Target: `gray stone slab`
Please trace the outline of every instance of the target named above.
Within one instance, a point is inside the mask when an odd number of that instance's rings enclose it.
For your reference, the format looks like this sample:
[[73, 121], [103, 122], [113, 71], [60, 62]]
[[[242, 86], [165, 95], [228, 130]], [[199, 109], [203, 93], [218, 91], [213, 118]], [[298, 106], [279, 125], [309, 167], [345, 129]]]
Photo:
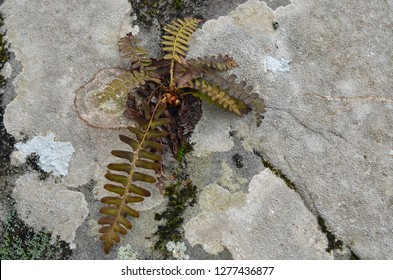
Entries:
[[[360, 257], [374, 259], [393, 258], [393, 103], [391, 62], [393, 58], [392, 23], [392, 1], [315, 1], [293, 0], [292, 4], [272, 10], [262, 1], [251, 0], [228, 15], [205, 23], [195, 34], [191, 46], [190, 57], [228, 53], [239, 62], [240, 67], [232, 71], [252, 85], [266, 101], [267, 109], [262, 126], [256, 129], [252, 113], [241, 118], [205, 105], [204, 114], [193, 137], [198, 143], [194, 156], [211, 162], [216, 152], [225, 153], [237, 148], [228, 133], [233, 130], [241, 141], [242, 149], [259, 152], [293, 181], [308, 211], [303, 206], [297, 209], [303, 213], [293, 226], [286, 225], [291, 234], [282, 236], [281, 242], [290, 242], [292, 237], [299, 246], [298, 254], [293, 253], [297, 245], [290, 246], [293, 258], [326, 258], [331, 257], [321, 249], [326, 245], [315, 223], [316, 216], [321, 216], [330, 230]], [[90, 127], [77, 116], [74, 107], [75, 93], [92, 79], [101, 69], [121, 66], [121, 60], [117, 51], [118, 36], [131, 30], [128, 19], [129, 1], [52, 1], [36, 0], [33, 5], [28, 1], [7, 1], [2, 5], [10, 48], [21, 65], [21, 72], [14, 81], [16, 96], [7, 106], [4, 118], [5, 129], [19, 140], [26, 137], [43, 136], [53, 132], [57, 141], [70, 143], [75, 151], [69, 163], [68, 174], [62, 183], [62, 187], [75, 188], [93, 179], [98, 183], [92, 194], [97, 199], [103, 196], [103, 171], [111, 159], [108, 155], [113, 148], [121, 148], [116, 131]], [[249, 235], [240, 245], [233, 245], [243, 229], [234, 228], [236, 234], [215, 236], [216, 245], [228, 247], [235, 258], [285, 257], [284, 251], [277, 247], [279, 254], [274, 255], [272, 246], [263, 251], [247, 247], [258, 242]], [[254, 196], [249, 202], [254, 206], [247, 210], [234, 205], [226, 209], [225, 213], [246, 214], [248, 210], [256, 213], [283, 202], [300, 206], [299, 195], [287, 200], [289, 189], [283, 192], [272, 191], [264, 200], [256, 201]], [[246, 224], [250, 232], [263, 233], [262, 224], [272, 226], [278, 221], [285, 221], [285, 217], [278, 215], [269, 219], [254, 219], [259, 222]], [[21, 208], [33, 199], [49, 199], [39, 193], [32, 198], [22, 196], [21, 184], [15, 195]], [[138, 237], [129, 236], [128, 240], [141, 239], [147, 232], [137, 226], [135, 232]], [[207, 248], [210, 242], [201, 240], [195, 229], [193, 239]], [[146, 208], [151, 208], [161, 202], [157, 195]], [[272, 7], [288, 1], [268, 1]], [[74, 236], [69, 231], [62, 236], [70, 241]], [[255, 193], [267, 191], [252, 184]], [[308, 240], [299, 234], [302, 228], [307, 231]], [[213, 222], [212, 211], [203, 212]], [[242, 189], [242, 182], [232, 188], [232, 190]], [[268, 185], [279, 179], [270, 176]], [[83, 203], [78, 210], [85, 214]], [[276, 194], [277, 201], [267, 199]], [[80, 219], [73, 221], [76, 226], [81, 223]], [[278, 207], [275, 213], [286, 210]], [[153, 230], [146, 217], [145, 223]], [[90, 251], [86, 256], [93, 257]]]
[[[391, 61], [393, 57], [392, 24], [393, 4], [388, 1], [292, 1], [291, 5], [272, 11], [261, 1], [250, 0], [228, 16], [209, 21], [195, 34], [190, 56], [214, 55], [220, 53], [229, 53], [239, 62], [240, 68], [233, 70], [240, 78], [248, 81], [266, 101], [267, 112], [260, 128], [255, 128], [248, 119], [238, 120], [233, 116], [232, 126], [246, 148], [256, 150], [293, 180], [305, 203], [314, 214], [323, 217], [329, 229], [361, 258], [380, 259], [393, 258], [393, 102]], [[266, 62], [267, 57], [288, 61], [288, 71], [267, 71]], [[203, 111], [207, 119], [216, 114], [208, 109]], [[278, 30], [273, 27], [274, 22], [278, 22]]]
[[268, 168], [254, 176], [250, 183], [248, 193], [241, 192], [231, 193], [217, 184], [212, 184], [203, 190], [200, 199], [202, 212], [185, 225], [185, 236], [192, 245], [201, 244], [206, 251], [212, 254], [218, 254], [226, 247], [231, 253], [234, 259], [330, 259], [334, 257], [325, 251], [327, 244], [326, 236], [318, 229], [317, 219], [305, 206], [301, 198], [295, 191], [288, 188], [284, 181], [274, 175]]

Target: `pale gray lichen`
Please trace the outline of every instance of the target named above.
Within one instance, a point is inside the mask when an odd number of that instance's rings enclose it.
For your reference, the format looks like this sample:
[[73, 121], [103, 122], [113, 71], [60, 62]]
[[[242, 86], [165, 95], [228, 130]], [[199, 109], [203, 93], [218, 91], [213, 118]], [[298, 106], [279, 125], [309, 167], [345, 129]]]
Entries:
[[185, 246], [184, 242], [177, 242], [169, 241], [166, 245], [166, 249], [170, 252], [172, 252], [173, 257], [178, 260], [186, 260], [190, 258], [190, 256], [184, 253], [187, 249], [186, 244]]
[[39, 155], [39, 160], [38, 164], [42, 170], [48, 173], [52, 172], [54, 176], [65, 176], [68, 174], [68, 170], [69, 162], [75, 150], [70, 142], [63, 142], [55, 141], [55, 135], [50, 132], [45, 136], [36, 136], [31, 139], [25, 143], [19, 142], [15, 144], [15, 148], [18, 149], [18, 157], [22, 159], [33, 153]]
[[280, 58], [282, 59], [277, 59], [270, 56], [268, 56], [265, 63], [267, 71], [270, 71], [274, 73], [281, 72], [288, 72], [290, 71], [289, 64], [290, 62], [291, 61]]
[[133, 250], [131, 244], [126, 244], [128, 245], [122, 246], [118, 249], [117, 259], [122, 260], [138, 260], [136, 252]]
[[242, 177], [237, 175], [233, 170], [227, 163], [224, 159], [221, 163], [222, 171], [222, 175], [219, 179], [217, 183], [222, 186], [224, 186], [230, 190], [231, 192], [235, 192], [239, 190], [242, 186], [247, 184], [248, 180]]

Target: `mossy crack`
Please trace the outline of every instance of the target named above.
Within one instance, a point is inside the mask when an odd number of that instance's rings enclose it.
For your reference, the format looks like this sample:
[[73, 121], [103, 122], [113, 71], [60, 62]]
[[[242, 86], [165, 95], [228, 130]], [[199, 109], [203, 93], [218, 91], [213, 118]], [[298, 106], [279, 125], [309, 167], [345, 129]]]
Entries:
[[54, 242], [50, 234], [43, 229], [37, 232], [32, 228], [26, 225], [19, 217], [14, 207], [14, 201], [9, 197], [8, 204], [9, 211], [7, 219], [3, 224], [2, 239], [0, 245], [0, 258], [3, 260], [38, 260], [69, 259], [72, 253], [72, 251], [67, 243], [59, 240], [58, 237]]

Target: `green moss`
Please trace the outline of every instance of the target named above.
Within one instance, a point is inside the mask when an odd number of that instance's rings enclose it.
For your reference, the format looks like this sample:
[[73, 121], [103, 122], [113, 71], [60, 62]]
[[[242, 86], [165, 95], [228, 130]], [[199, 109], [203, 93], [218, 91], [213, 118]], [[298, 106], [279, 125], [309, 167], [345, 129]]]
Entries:
[[263, 166], [269, 169], [278, 177], [279, 177], [284, 180], [284, 181], [288, 187], [296, 191], [296, 188], [294, 183], [284, 174], [283, 174], [281, 170], [272, 165], [269, 161], [262, 159]]
[[[2, 33], [0, 33], [0, 70], [3, 68], [4, 64], [8, 61], [9, 55], [9, 54], [6, 47], [7, 43]], [[2, 75], [0, 75], [0, 87], [3, 88], [5, 84], [5, 77]], [[4, 24], [4, 19], [2, 14], [0, 14], [0, 26], [1, 28]]]
[[51, 235], [43, 230], [36, 232], [30, 227], [27, 226], [18, 216], [15, 209], [11, 207], [7, 220], [3, 225], [3, 237], [0, 246], [0, 259], [5, 260], [40, 260], [63, 259], [68, 259], [72, 252], [69, 247], [68, 244], [62, 241], [51, 242]]
[[328, 229], [322, 217], [318, 217], [318, 223], [322, 232], [326, 234], [328, 241], [328, 246], [325, 251], [329, 253], [332, 250], [338, 249], [342, 250], [343, 248], [343, 243], [342, 241], [337, 239], [335, 235], [330, 231]]
[[173, 3], [174, 6], [177, 10], [181, 10], [184, 6], [184, 2], [181, 0], [174, 0]]
[[153, 18], [157, 15], [158, 11], [158, 9], [159, 1], [143, 0], [129, 0], [130, 3], [138, 19], [139, 20], [144, 24], [148, 26], [152, 25], [152, 18]]
[[129, 0], [129, 4], [130, 3], [134, 13], [137, 17], [140, 22], [147, 26], [151, 26], [154, 18], [159, 18], [165, 15], [172, 13], [178, 13], [182, 11], [186, 6], [185, 0], [162, 1], [140, 0]]
[[191, 180], [188, 179], [184, 180], [177, 180], [169, 186], [165, 188], [164, 196], [168, 198], [166, 210], [160, 214], [156, 212], [155, 219], [159, 221], [165, 220], [164, 224], [158, 226], [158, 230], [154, 234], [158, 236], [158, 240], [155, 244], [154, 248], [166, 254], [170, 253], [167, 251], [166, 244], [171, 241], [176, 242], [182, 241], [183, 237], [182, 225], [184, 220], [183, 215], [187, 207], [192, 206], [196, 203], [197, 195], [197, 187], [193, 185]]
[[185, 144], [178, 148], [176, 156], [176, 160], [179, 162], [181, 162], [186, 154], [192, 151], [193, 149], [193, 144], [186, 142]]

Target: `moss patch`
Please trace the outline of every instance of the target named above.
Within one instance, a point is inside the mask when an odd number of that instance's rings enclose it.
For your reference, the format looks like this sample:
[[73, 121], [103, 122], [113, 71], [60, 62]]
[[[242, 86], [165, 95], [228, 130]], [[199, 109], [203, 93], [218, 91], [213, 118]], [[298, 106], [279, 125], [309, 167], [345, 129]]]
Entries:
[[130, 3], [139, 21], [148, 26], [152, 25], [152, 18], [156, 17], [157, 15], [159, 2], [157, 1], [143, 0], [129, 0]]
[[59, 259], [63, 260], [69, 258], [72, 252], [67, 243], [58, 240], [52, 242], [51, 234], [46, 232], [43, 230], [37, 232], [33, 229], [25, 224], [18, 216], [15, 209], [12, 206], [6, 221], [3, 225], [3, 237], [0, 244], [0, 258], [3, 260], [48, 260]]
[[184, 158], [185, 155], [193, 150], [193, 144], [186, 142], [186, 143], [178, 148], [176, 156], [176, 160], [179, 162], [182, 162]]
[[156, 213], [155, 218], [156, 221], [166, 220], [163, 224], [158, 226], [158, 229], [154, 235], [158, 236], [158, 240], [155, 244], [154, 249], [161, 251], [167, 256], [169, 252], [166, 247], [166, 244], [171, 241], [176, 242], [180, 242], [183, 238], [183, 234], [182, 225], [184, 220], [183, 215], [188, 206], [194, 206], [197, 199], [197, 188], [189, 179], [183, 180], [176, 178], [173, 183], [165, 188], [164, 196], [168, 199], [166, 210], [161, 213]]
[[[0, 70], [3, 68], [4, 64], [8, 61], [9, 55], [9, 54], [6, 47], [7, 43], [5, 39], [4, 38], [4, 34], [0, 33]], [[0, 86], [2, 89], [5, 85], [6, 81], [5, 82], [5, 77], [2, 75], [0, 75]], [[4, 19], [2, 14], [0, 14], [0, 26], [1, 28], [4, 24]]]

